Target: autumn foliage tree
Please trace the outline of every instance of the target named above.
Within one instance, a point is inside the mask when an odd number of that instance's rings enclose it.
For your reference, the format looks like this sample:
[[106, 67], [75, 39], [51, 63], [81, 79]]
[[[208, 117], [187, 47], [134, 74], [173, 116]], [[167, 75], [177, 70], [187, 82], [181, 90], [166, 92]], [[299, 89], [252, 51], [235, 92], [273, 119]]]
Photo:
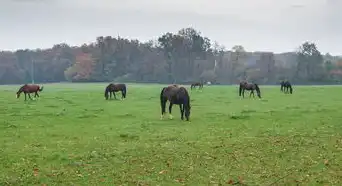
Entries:
[[65, 78], [71, 81], [86, 81], [91, 79], [91, 76], [95, 66], [95, 63], [93, 59], [91, 54], [83, 52], [79, 52], [76, 56], [76, 61], [74, 65], [70, 67], [65, 71]]

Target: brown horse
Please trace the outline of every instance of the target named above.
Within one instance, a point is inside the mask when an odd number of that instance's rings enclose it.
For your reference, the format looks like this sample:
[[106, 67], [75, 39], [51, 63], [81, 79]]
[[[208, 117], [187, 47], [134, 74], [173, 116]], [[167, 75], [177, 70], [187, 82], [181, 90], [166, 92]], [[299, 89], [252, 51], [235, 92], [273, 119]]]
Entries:
[[113, 94], [115, 99], [117, 99], [115, 93], [116, 92], [121, 91], [122, 95], [122, 96], [121, 100], [122, 99], [126, 98], [126, 85], [124, 84], [115, 84], [111, 83], [106, 87], [104, 97], [105, 95], [105, 97], [107, 101], [110, 95], [110, 99], [112, 98], [112, 94]]
[[241, 96], [241, 94], [244, 98], [244, 92], [245, 90], [250, 91], [251, 91], [250, 96], [250, 98], [253, 93], [253, 97], [255, 97], [254, 94], [254, 90], [256, 90], [257, 94], [258, 97], [261, 98], [261, 94], [260, 89], [258, 85], [254, 83], [248, 83], [247, 81], [243, 81], [241, 82], [240, 83], [239, 92], [239, 96]]
[[199, 89], [203, 89], [203, 83], [199, 82], [194, 82], [196, 83], [192, 83], [191, 86], [191, 91], [194, 87], [195, 89], [197, 85], [199, 87]]
[[34, 97], [39, 97], [38, 91], [39, 92], [43, 91], [43, 85], [41, 88], [39, 85], [31, 84], [26, 84], [19, 88], [19, 89], [16, 94], [16, 98], [19, 98], [21, 93], [23, 92], [25, 95], [25, 102], [27, 99], [27, 93], [31, 101], [32, 99], [30, 95], [30, 93], [35, 93]]
[[170, 102], [169, 107], [169, 115], [171, 120], [173, 117], [171, 113], [173, 104], [175, 104], [179, 105], [181, 114], [181, 119], [184, 120], [184, 115], [185, 113], [186, 120], [189, 121], [191, 105], [190, 107], [190, 97], [187, 91], [184, 87], [174, 86], [175, 85], [171, 85], [163, 88], [160, 94], [161, 112], [162, 112], [161, 119], [163, 119], [163, 117], [166, 111], [165, 110], [167, 101], [169, 101]]

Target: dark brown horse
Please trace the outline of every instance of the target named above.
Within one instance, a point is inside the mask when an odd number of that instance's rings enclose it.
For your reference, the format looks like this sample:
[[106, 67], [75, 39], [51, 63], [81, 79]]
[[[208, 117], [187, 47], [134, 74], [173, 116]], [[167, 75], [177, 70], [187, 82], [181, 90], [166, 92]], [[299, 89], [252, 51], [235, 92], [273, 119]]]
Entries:
[[121, 100], [122, 99], [126, 98], [126, 85], [124, 84], [115, 84], [111, 83], [106, 87], [104, 95], [107, 101], [110, 96], [110, 100], [112, 98], [112, 94], [113, 94], [115, 99], [117, 99], [115, 93], [116, 92], [121, 91], [122, 95], [122, 96]]
[[258, 85], [254, 83], [248, 83], [247, 81], [243, 81], [241, 82], [240, 83], [239, 92], [239, 96], [241, 96], [241, 94], [244, 98], [244, 92], [245, 90], [250, 91], [251, 91], [250, 96], [250, 98], [253, 93], [253, 97], [255, 97], [254, 94], [254, 90], [256, 90], [257, 94], [258, 97], [261, 98], [261, 94], [260, 89]]
[[191, 91], [194, 87], [195, 89], [197, 85], [199, 89], [203, 89], [203, 83], [199, 82], [194, 82], [196, 83], [192, 83], [191, 86]]
[[31, 84], [26, 84], [19, 88], [19, 89], [16, 94], [16, 98], [19, 98], [21, 93], [23, 92], [25, 96], [25, 102], [27, 99], [27, 94], [30, 100], [32, 100], [31, 95], [30, 97], [30, 93], [35, 93], [34, 97], [39, 97], [38, 91], [39, 92], [43, 91], [43, 85], [41, 88], [39, 85]]
[[184, 115], [185, 113], [186, 120], [189, 121], [191, 105], [190, 107], [190, 97], [187, 91], [184, 87], [174, 86], [175, 85], [171, 85], [163, 88], [160, 94], [161, 112], [162, 112], [161, 119], [163, 119], [163, 117], [166, 112], [166, 110], [165, 112], [167, 100], [168, 101], [170, 102], [169, 107], [169, 115], [171, 120], [173, 117], [171, 113], [173, 104], [179, 105], [181, 114], [181, 119], [184, 120]]
[[293, 92], [292, 86], [290, 82], [288, 80], [282, 81], [281, 81], [280, 85], [281, 83], [281, 91], [285, 93], [285, 94], [288, 93], [292, 94]]

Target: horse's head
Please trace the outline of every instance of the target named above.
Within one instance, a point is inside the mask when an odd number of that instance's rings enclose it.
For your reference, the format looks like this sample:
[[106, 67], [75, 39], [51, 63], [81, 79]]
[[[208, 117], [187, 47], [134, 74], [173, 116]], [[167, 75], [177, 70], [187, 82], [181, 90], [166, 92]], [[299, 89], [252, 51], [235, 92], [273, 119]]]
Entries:
[[21, 93], [22, 93], [25, 86], [28, 86], [25, 84], [24, 86], [20, 87], [18, 91], [16, 93], [16, 98], [19, 98]]
[[261, 95], [260, 91], [257, 91], [257, 95], [261, 100]]
[[21, 93], [20, 89], [16, 94], [16, 98], [19, 98]]

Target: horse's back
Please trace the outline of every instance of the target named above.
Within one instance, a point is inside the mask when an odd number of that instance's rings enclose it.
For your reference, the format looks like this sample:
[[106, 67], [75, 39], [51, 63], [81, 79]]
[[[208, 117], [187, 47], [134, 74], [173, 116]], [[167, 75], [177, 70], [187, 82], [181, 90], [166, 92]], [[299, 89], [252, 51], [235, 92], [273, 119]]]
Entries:
[[183, 87], [179, 87], [169, 86], [163, 88], [163, 96], [167, 98], [168, 100], [173, 102], [177, 104], [179, 100], [188, 99], [189, 95], [187, 89]]
[[126, 89], [126, 85], [122, 83], [118, 84], [115, 84], [115, 90], [118, 91], [125, 91]]
[[122, 83], [117, 84], [111, 83], [107, 86], [107, 88], [112, 90], [113, 91], [120, 91], [126, 89], [126, 85]]
[[40, 89], [40, 86], [35, 84], [26, 84], [24, 85], [19, 89], [23, 89], [25, 91], [30, 91], [28, 92], [37, 91]]
[[162, 92], [162, 96], [170, 100], [171, 100], [172, 97], [175, 96], [179, 88], [178, 86], [170, 85], [168, 86], [163, 88]]

